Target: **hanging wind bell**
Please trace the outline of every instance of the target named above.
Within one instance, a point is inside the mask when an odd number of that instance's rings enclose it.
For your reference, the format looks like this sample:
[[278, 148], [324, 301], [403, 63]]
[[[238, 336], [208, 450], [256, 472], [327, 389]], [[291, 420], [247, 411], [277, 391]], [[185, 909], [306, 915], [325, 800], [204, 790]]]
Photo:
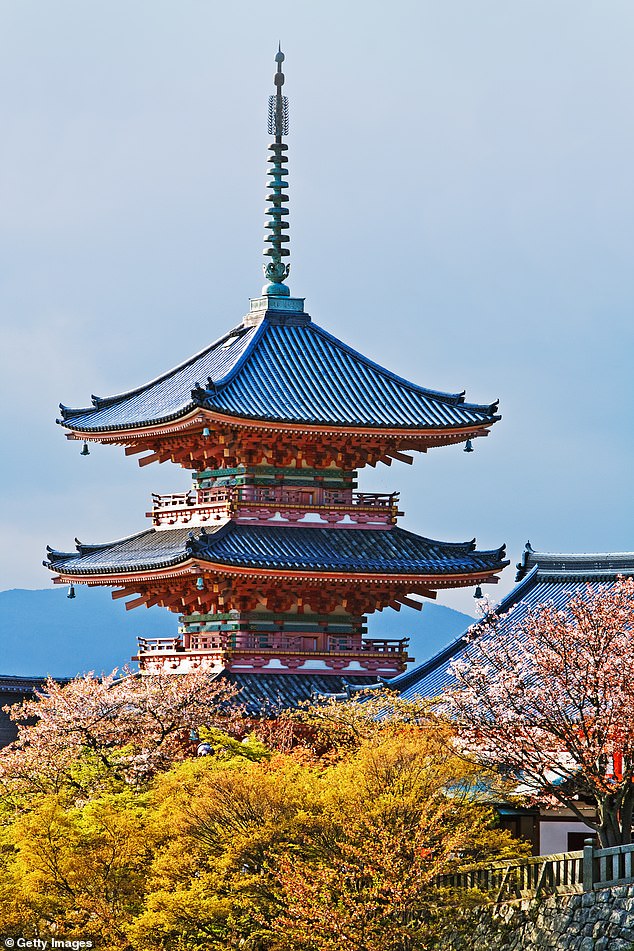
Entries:
[[204, 578], [201, 576], [197, 578], [196, 583], [196, 587], [198, 591], [204, 590], [205, 585], [204, 584]]
[[465, 446], [463, 451], [467, 453], [473, 452], [474, 450], [473, 448], [471, 439], [468, 439]]
[[69, 599], [75, 599], [76, 596], [74, 586], [75, 585], [71, 584], [69, 586], [67, 597]]
[[80, 455], [82, 456], [86, 456], [90, 454], [90, 450], [89, 449], [86, 441], [84, 441], [82, 451], [81, 449]]
[[209, 438], [211, 434], [209, 429], [208, 427], [204, 427], [202, 431], [202, 437], [205, 438]]
[[483, 598], [483, 593], [480, 585], [478, 585], [475, 590], [474, 595], [473, 594], [474, 599], [479, 600]]

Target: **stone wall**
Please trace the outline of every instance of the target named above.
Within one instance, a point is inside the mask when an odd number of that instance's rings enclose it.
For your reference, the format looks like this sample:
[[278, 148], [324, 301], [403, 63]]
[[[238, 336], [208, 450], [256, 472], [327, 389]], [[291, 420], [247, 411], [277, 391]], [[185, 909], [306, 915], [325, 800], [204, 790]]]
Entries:
[[634, 886], [624, 886], [583, 894], [555, 896], [518, 905], [504, 905], [496, 913], [491, 909], [481, 909], [465, 915], [460, 932], [447, 937], [443, 946], [449, 951], [573, 951], [634, 951]]

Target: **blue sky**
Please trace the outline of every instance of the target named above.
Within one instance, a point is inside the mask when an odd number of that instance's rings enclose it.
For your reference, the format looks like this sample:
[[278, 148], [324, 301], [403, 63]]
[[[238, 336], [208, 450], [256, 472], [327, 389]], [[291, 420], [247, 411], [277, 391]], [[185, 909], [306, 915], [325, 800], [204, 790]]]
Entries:
[[[454, 541], [477, 536], [480, 548], [507, 544], [514, 564], [527, 538], [540, 550], [588, 551], [631, 550], [634, 545], [632, 491], [634, 180], [634, 59], [631, 54], [634, 8], [629, 1], [495, 0], [301, 2], [277, 6], [247, 0], [231, 5], [199, 1], [21, 2], [0, 5], [0, 312], [2, 321], [3, 535], [0, 587], [45, 587], [51, 582], [41, 563], [46, 543], [68, 549], [75, 535], [87, 542], [110, 540], [142, 529], [151, 491], [180, 491], [188, 485], [188, 473], [167, 465], [140, 468], [119, 450], [97, 446], [85, 460], [54, 423], [58, 401], [75, 406], [140, 384], [190, 355], [240, 320], [261, 285], [267, 106], [278, 39], [282, 39], [291, 112], [291, 288], [319, 324], [400, 374], [435, 389], [466, 392], [476, 402], [499, 400], [503, 419], [470, 456], [453, 447], [361, 475], [366, 489], [401, 489], [407, 529]], [[441, 595], [443, 603], [471, 611], [469, 594]], [[508, 568], [497, 593], [510, 589], [514, 572]]]

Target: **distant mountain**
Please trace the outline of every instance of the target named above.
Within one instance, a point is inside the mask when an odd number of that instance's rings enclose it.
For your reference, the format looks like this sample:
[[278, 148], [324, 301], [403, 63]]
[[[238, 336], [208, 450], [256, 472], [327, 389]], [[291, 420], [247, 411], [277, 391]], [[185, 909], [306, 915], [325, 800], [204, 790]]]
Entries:
[[[75, 600], [66, 599], [67, 589], [31, 590], [15, 589], [0, 592], [0, 673], [19, 676], [70, 676], [89, 671], [108, 672], [127, 663], [135, 652], [137, 636], [156, 637], [176, 636], [177, 616], [157, 607], [126, 612], [122, 601], [113, 601], [109, 591], [96, 588], [89, 591], [77, 585]], [[368, 636], [392, 638], [410, 637], [410, 653], [420, 663], [431, 656], [470, 625], [474, 619], [465, 614], [428, 602], [420, 613], [405, 607], [399, 612], [388, 610], [369, 618]]]
[[140, 608], [128, 613], [122, 601], [113, 601], [108, 590], [94, 588], [89, 590], [77, 585], [75, 600], [66, 599], [67, 587], [45, 590], [27, 590], [17, 589], [0, 591], [0, 674], [31, 676], [41, 675], [70, 676], [87, 671], [108, 672], [127, 663], [135, 652], [137, 635], [162, 637], [177, 636], [177, 616], [159, 608]]

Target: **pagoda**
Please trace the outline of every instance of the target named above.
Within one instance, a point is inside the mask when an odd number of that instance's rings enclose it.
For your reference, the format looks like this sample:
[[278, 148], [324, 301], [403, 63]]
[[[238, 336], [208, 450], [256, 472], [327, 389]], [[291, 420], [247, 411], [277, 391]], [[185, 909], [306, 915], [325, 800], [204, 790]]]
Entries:
[[450, 543], [431, 540], [398, 527], [399, 495], [358, 491], [357, 474], [362, 467], [413, 461], [409, 453], [462, 442], [468, 452], [474, 439], [486, 435], [499, 417], [496, 405], [469, 404], [462, 395], [436, 392], [411, 383], [371, 361], [312, 322], [301, 298], [291, 297], [288, 285], [288, 99], [282, 94], [284, 53], [276, 54], [275, 93], [269, 99], [269, 156], [265, 285], [239, 324], [176, 368], [129, 392], [105, 398], [93, 396], [89, 408], [73, 409], [61, 405], [61, 423], [69, 439], [82, 441], [85, 456], [90, 442], [123, 446], [126, 455], [139, 455], [140, 466], [169, 460], [194, 473], [190, 491], [153, 496], [149, 528], [108, 544], [82, 544], [69, 554], [48, 548], [47, 566], [73, 597], [75, 584], [111, 586], [113, 598], [127, 598], [126, 607], [161, 605], [181, 615], [178, 638], [140, 639], [136, 658], [142, 672], [170, 671], [183, 673], [202, 667], [215, 673], [275, 675], [280, 685], [288, 675], [334, 678], [391, 678], [406, 669], [408, 641], [366, 638], [367, 614], [387, 608], [421, 607], [420, 597], [435, 598], [437, 589], [493, 583], [506, 563], [504, 549], [477, 551], [474, 542]]

